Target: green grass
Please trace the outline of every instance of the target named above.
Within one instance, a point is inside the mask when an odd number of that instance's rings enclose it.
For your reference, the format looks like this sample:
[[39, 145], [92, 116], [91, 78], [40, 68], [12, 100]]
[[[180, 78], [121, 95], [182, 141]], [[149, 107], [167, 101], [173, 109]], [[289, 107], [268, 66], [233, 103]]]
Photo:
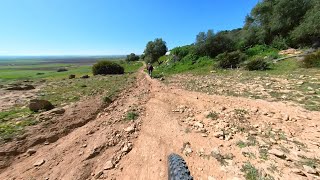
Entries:
[[[91, 66], [87, 66], [69, 65], [68, 67], [69, 71], [63, 72], [56, 72], [56, 69], [61, 66], [66, 67], [65, 64], [50, 64], [46, 65], [40, 64], [25, 65], [24, 62], [16, 66], [13, 66], [8, 69], [1, 67], [0, 70], [0, 83], [5, 80], [5, 83], [14, 82], [27, 79], [34, 80], [46, 79], [47, 81], [45, 85], [38, 93], [40, 99], [44, 99], [49, 101], [54, 105], [58, 107], [77, 101], [95, 96], [100, 96], [102, 101], [107, 103], [116, 98], [116, 95], [135, 81], [135, 76], [131, 74], [135, 72], [143, 65], [141, 62], [127, 63], [120, 63], [125, 69], [125, 75], [92, 76], [91, 70]], [[22, 133], [25, 127], [33, 125], [37, 123], [34, 119], [36, 114], [32, 112], [28, 109], [23, 107], [12, 107], [12, 108], [4, 111], [0, 111], [0, 140], [8, 140], [18, 134]], [[86, 74], [90, 75], [91, 78], [85, 79], [78, 78], [81, 76]], [[139, 114], [132, 114], [128, 117], [131, 119], [136, 119]], [[75, 74], [77, 79], [68, 79], [69, 74]], [[43, 71], [44, 75], [37, 75], [35, 74]], [[36, 61], [27, 61], [30, 63], [36, 63]], [[38, 68], [43, 70], [33, 70]]]
[[210, 112], [207, 116], [206, 118], [209, 118], [213, 120], [217, 120], [219, 117], [219, 113], [215, 112]]
[[261, 175], [264, 173], [259, 172], [259, 170], [254, 167], [250, 162], [245, 163], [242, 167], [241, 170], [241, 171], [245, 173], [245, 179], [248, 180], [273, 180], [274, 178], [267, 174], [268, 175]]
[[[9, 66], [0, 66], [0, 78], [1, 76], [0, 83], [2, 81], [6, 82], [7, 81], [26, 80], [26, 79], [30, 80], [43, 79], [59, 79], [68, 78], [69, 74], [74, 74], [78, 77], [88, 74], [88, 75], [92, 76], [91, 66], [87, 65], [83, 65], [65, 64], [58, 63], [56, 64], [46, 64], [48, 65], [40, 64], [25, 65]], [[136, 71], [143, 65], [142, 62], [125, 63], [121, 63], [121, 61], [115, 61], [121, 64], [125, 69], [125, 73], [132, 73]], [[67, 67], [68, 71], [62, 72], [57, 72], [57, 69], [61, 67]], [[37, 75], [37, 73], [44, 73], [41, 75]]]
[[137, 112], [133, 111], [129, 111], [128, 113], [127, 111], [126, 120], [130, 120], [128, 121], [132, 120], [136, 120], [139, 116], [139, 114]]
[[14, 108], [0, 112], [0, 141], [5, 141], [22, 132], [25, 126], [35, 125], [37, 123], [33, 118], [33, 112], [26, 108], [20, 108], [16, 107]]

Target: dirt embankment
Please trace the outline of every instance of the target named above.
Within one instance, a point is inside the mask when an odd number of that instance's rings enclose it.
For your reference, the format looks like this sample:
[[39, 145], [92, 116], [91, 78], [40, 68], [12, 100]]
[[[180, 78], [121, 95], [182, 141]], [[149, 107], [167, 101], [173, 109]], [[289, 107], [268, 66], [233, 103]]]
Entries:
[[[194, 178], [199, 179], [242, 179], [251, 172], [256, 177], [272, 177], [276, 179], [314, 179], [319, 178], [319, 146], [320, 131], [318, 130], [320, 113], [308, 111], [302, 108], [290, 106], [280, 102], [270, 102], [237, 97], [218, 96], [184, 90], [177, 87], [167, 86], [145, 75], [141, 70], [138, 76], [136, 85], [120, 95], [118, 99], [105, 109], [100, 112], [95, 119], [46, 145], [45, 141], [34, 147], [34, 152], [19, 155], [10, 166], [2, 171], [0, 179], [127, 179], [167, 179], [167, 158], [170, 153], [177, 153], [183, 155]], [[133, 111], [139, 113], [139, 118], [134, 121], [125, 121], [127, 114]], [[88, 106], [94, 105], [88, 102]]]

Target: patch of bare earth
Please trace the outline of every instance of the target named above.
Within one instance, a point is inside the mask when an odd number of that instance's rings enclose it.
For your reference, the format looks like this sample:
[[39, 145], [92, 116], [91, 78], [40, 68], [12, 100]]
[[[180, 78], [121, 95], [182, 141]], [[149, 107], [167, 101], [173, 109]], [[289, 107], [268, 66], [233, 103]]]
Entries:
[[[18, 155], [12, 164], [1, 172], [0, 179], [167, 179], [167, 158], [170, 153], [178, 153], [186, 160], [192, 175], [196, 179], [243, 179], [248, 172], [244, 165], [250, 164], [257, 171], [252, 171], [256, 177], [267, 177], [277, 179], [319, 179], [320, 130], [319, 132], [320, 113], [315, 111], [309, 111], [297, 106], [291, 106], [285, 103], [228, 96], [211, 95], [181, 89], [175, 85], [165, 85], [148, 77], [140, 71], [136, 86], [122, 93], [111, 105], [100, 112], [96, 118], [66, 135], [46, 145], [45, 141], [34, 147], [34, 151]], [[138, 112], [140, 116], [136, 121], [125, 121], [127, 114], [132, 111]], [[94, 105], [88, 102], [88, 106]]]

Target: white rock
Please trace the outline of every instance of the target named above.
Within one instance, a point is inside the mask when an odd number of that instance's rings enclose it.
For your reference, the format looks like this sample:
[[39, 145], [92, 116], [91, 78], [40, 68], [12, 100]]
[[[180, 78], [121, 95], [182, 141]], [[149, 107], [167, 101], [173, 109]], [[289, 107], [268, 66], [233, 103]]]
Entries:
[[316, 170], [313, 168], [309, 166], [305, 165], [303, 165], [304, 170], [308, 173], [311, 174], [317, 174]]
[[36, 153], [36, 150], [34, 149], [28, 149], [27, 152], [27, 154], [31, 156], [32, 155]]
[[125, 132], [132, 133], [135, 131], [135, 126], [133, 125], [130, 126], [124, 129]]
[[201, 128], [205, 127], [204, 126], [201, 122], [197, 121], [199, 122], [196, 122], [195, 121], [194, 126]]
[[113, 165], [112, 160], [110, 160], [106, 162], [104, 166], [104, 170], [109, 170], [114, 168], [114, 163]]
[[37, 161], [32, 165], [36, 167], [43, 165], [45, 162], [45, 160], [44, 159], [41, 159]]
[[212, 135], [217, 138], [222, 137], [224, 136], [224, 132], [222, 131], [218, 131], [220, 132], [216, 132]]

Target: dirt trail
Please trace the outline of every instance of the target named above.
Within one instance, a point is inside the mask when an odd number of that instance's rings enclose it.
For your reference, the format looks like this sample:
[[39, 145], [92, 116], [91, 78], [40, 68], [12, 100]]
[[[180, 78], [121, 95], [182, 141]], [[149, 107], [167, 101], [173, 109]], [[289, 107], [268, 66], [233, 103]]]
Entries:
[[[236, 178], [243, 179], [243, 174], [240, 170], [242, 164], [249, 159], [243, 156], [240, 148], [236, 146], [236, 141], [242, 138], [247, 133], [241, 132], [233, 135], [233, 139], [215, 138], [220, 125], [207, 118], [208, 111], [215, 111], [220, 113], [219, 118], [227, 117], [235, 109], [244, 109], [249, 112], [248, 117], [250, 124], [257, 124], [261, 127], [266, 126], [280, 129], [291, 138], [297, 138], [309, 147], [314, 147], [304, 155], [316, 156], [320, 155], [318, 146], [320, 134], [318, 129], [320, 113], [307, 111], [301, 108], [293, 107], [281, 103], [259, 100], [211, 95], [183, 90], [178, 87], [167, 86], [160, 82], [147, 76], [142, 70], [138, 73], [136, 86], [126, 91], [114, 102], [107, 108], [99, 114], [97, 118], [78, 128], [66, 136], [53, 143], [37, 147], [36, 153], [30, 156], [26, 153], [18, 157], [12, 165], [4, 170], [0, 175], [0, 179], [117, 179], [167, 179], [167, 156], [174, 152], [184, 156], [194, 179], [207, 179], [211, 176], [217, 179], [228, 179]], [[304, 172], [305, 176], [299, 176], [291, 172], [287, 161], [270, 155], [270, 161], [276, 163], [279, 171], [283, 172], [280, 179], [287, 179], [291, 176], [293, 179], [316, 178]], [[223, 154], [230, 152], [236, 157], [226, 166], [221, 166], [215, 158], [209, 157], [211, 152], [218, 150]], [[137, 120], [132, 122], [124, 121], [122, 117], [132, 110], [139, 112], [140, 116]], [[188, 142], [192, 151], [185, 154], [183, 146]], [[290, 119], [295, 119], [295, 122], [283, 120], [282, 115], [290, 115]], [[263, 166], [257, 168], [268, 169]], [[260, 165], [258, 160], [253, 161]]]

